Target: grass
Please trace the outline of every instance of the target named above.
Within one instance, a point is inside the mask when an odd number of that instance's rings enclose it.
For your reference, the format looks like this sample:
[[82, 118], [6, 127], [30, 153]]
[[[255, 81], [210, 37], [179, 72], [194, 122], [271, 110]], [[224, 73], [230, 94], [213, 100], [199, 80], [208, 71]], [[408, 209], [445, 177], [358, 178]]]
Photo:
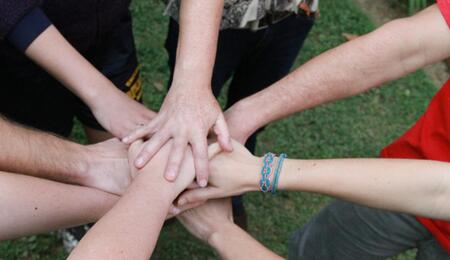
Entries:
[[[361, 95], [300, 113], [270, 125], [259, 137], [257, 153], [261, 154], [266, 151], [285, 152], [292, 158], [372, 157], [376, 157], [381, 149], [410, 127], [425, 109], [430, 99], [437, 89], [421, 70], [411, 75]], [[244, 199], [249, 217], [249, 232], [265, 245], [279, 254], [286, 256], [288, 239], [293, 231], [301, 226], [331, 199], [323, 196], [297, 192], [282, 193], [275, 198], [257, 193], [246, 195]], [[158, 109], [164, 97], [164, 91], [160, 91], [154, 86], [160, 84], [166, 85], [168, 73], [166, 52], [163, 47], [168, 19], [161, 15], [164, 8], [158, 0], [134, 0], [132, 9], [134, 16], [135, 31], [140, 60], [142, 64], [146, 104], [153, 109]], [[345, 39], [340, 35], [345, 32], [361, 34], [371, 31], [374, 27], [367, 17], [352, 0], [331, 1], [323, 0], [321, 4], [321, 14], [296, 63], [296, 67], [328, 49], [341, 44]], [[215, 253], [207, 247], [192, 237], [177, 223], [164, 229], [152, 259], [217, 259]], [[0, 243], [0, 259], [63, 259], [65, 254], [55, 236], [50, 234], [30, 237]], [[401, 259], [413, 259], [414, 252], [401, 257]], [[77, 140], [82, 141], [83, 137], [77, 129], [75, 135]]]

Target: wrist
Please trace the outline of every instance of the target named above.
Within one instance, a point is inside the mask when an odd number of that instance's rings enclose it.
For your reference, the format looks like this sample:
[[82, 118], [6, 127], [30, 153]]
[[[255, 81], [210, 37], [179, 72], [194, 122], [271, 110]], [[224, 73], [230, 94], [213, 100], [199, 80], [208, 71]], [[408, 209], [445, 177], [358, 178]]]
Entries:
[[90, 173], [96, 163], [95, 159], [97, 155], [91, 151], [90, 147], [74, 143], [71, 143], [71, 147], [65, 150], [71, 154], [70, 159], [66, 163], [66, 174], [61, 178], [65, 178], [61, 181], [68, 183], [70, 183], [85, 186], [89, 186], [91, 178], [91, 174]]
[[263, 158], [261, 157], [254, 157], [251, 163], [247, 164], [246, 167], [245, 171], [243, 171], [245, 174], [243, 189], [243, 193], [257, 191], [261, 190], [260, 189], [259, 185], [260, 177], [260, 173], [263, 163]]
[[226, 222], [216, 223], [219, 225], [210, 234], [207, 238], [207, 241], [208, 245], [215, 249], [217, 251], [221, 251], [223, 250], [222, 246], [223, 246], [225, 241], [231, 237], [232, 237], [233, 232], [240, 228], [237, 225], [230, 221], [231, 222]]
[[170, 88], [169, 93], [174, 92], [180, 90], [189, 90], [189, 95], [198, 93], [202, 95], [207, 94], [212, 95], [211, 88], [211, 78], [196, 78], [198, 77], [193, 78], [192, 76], [195, 72], [183, 72], [185, 73], [174, 74], [173, 80]]
[[250, 135], [251, 135], [264, 125], [260, 120], [258, 116], [258, 111], [254, 109], [251, 104], [245, 101], [245, 99], [238, 102], [228, 109], [224, 113], [229, 129], [232, 138], [244, 144]]
[[93, 81], [85, 83], [87, 87], [85, 88], [77, 88], [82, 90], [77, 94], [90, 109], [94, 110], [102, 106], [105, 102], [109, 102], [111, 96], [114, 96], [118, 94], [124, 94], [116, 88], [112, 82], [105, 78], [102, 74], [101, 77], [97, 78]]

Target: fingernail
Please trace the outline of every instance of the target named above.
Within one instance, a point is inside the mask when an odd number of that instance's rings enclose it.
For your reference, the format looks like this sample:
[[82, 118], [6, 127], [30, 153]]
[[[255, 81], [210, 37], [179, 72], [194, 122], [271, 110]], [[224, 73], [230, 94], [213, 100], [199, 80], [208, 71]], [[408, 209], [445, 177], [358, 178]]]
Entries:
[[137, 167], [142, 167], [144, 163], [144, 159], [141, 157], [140, 157], [136, 159], [136, 163], [135, 161]]
[[204, 188], [205, 187], [207, 186], [207, 181], [204, 179], [203, 179], [199, 181], [199, 186]]
[[186, 199], [182, 198], [178, 200], [178, 205], [180, 206], [184, 206], [182, 205], [186, 204], [187, 200], [186, 202]]
[[174, 180], [176, 176], [176, 174], [174, 170], [169, 170], [166, 174], [166, 178], [169, 180]]
[[171, 212], [174, 216], [175, 215], [179, 214], [181, 210], [175, 207], [174, 206], [171, 210]]
[[129, 139], [129, 137], [125, 137], [121, 140], [123, 141], [121, 142], [128, 143]]

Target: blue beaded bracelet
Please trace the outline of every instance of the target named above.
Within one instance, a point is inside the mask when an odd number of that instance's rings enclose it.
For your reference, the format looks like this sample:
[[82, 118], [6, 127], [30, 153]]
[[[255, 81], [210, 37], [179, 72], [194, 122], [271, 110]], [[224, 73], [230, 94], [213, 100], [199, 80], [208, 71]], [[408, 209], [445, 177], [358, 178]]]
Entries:
[[277, 167], [276, 167], [273, 179], [272, 190], [271, 189], [272, 195], [275, 195], [277, 190], [278, 182], [281, 171], [282, 166], [284, 159], [288, 156], [284, 153], [280, 154], [277, 165]]
[[272, 169], [272, 165], [274, 158], [274, 154], [272, 153], [266, 153], [263, 158], [263, 166], [261, 172], [260, 188], [262, 192], [268, 192], [270, 189], [270, 177], [269, 179]]

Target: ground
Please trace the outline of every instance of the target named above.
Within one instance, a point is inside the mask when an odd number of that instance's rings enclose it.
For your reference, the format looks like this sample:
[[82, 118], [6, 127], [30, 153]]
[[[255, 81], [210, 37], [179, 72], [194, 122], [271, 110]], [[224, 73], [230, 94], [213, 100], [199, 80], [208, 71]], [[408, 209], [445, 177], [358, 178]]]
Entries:
[[[262, 154], [267, 151], [285, 152], [292, 158], [377, 157], [381, 149], [409, 128], [424, 111], [430, 99], [438, 89], [422, 70], [411, 75], [361, 95], [300, 113], [270, 125], [259, 137], [257, 153]], [[277, 196], [256, 193], [245, 195], [245, 202], [249, 216], [249, 232], [265, 245], [279, 254], [285, 256], [287, 252], [287, 242], [292, 232], [303, 224], [331, 199], [320, 195], [297, 192], [282, 193]], [[166, 53], [163, 48], [168, 18], [162, 16], [163, 7], [158, 0], [135, 0], [132, 7], [137, 44], [143, 73], [146, 104], [153, 109], [158, 109], [162, 102], [165, 91], [160, 88], [166, 85], [168, 74]], [[339, 1], [321, 0], [321, 14], [296, 63], [296, 67], [313, 57], [345, 41], [341, 33], [363, 34], [375, 28], [371, 20], [361, 9], [356, 0], [343, 0]], [[214, 252], [200, 242], [192, 238], [178, 223], [164, 228], [156, 250], [153, 259], [216, 259]], [[66, 257], [57, 238], [52, 234], [48, 234], [0, 243], [0, 259], [62, 259]], [[82, 141], [82, 136], [78, 130], [73, 134], [77, 140]], [[406, 259], [413, 259], [413, 252], [399, 258]]]

